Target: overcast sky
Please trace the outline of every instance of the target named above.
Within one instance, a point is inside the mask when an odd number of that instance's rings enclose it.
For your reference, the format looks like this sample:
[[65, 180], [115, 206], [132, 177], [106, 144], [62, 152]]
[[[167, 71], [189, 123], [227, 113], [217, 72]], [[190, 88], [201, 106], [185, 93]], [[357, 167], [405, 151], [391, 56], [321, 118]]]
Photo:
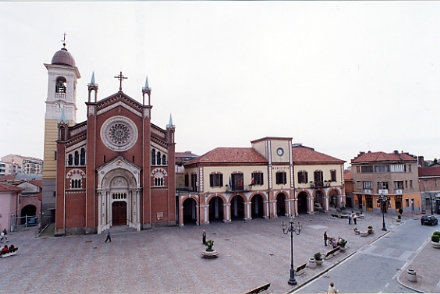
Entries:
[[176, 129], [176, 151], [189, 151], [201, 155], [217, 147], [251, 147], [250, 141], [268, 136], [293, 137], [293, 143], [301, 143], [318, 151], [349, 162], [361, 151], [402, 151], [432, 159], [440, 156], [439, 108], [440, 80], [440, 2], [195, 2], [96, 2], [0, 3], [0, 120], [1, 126], [0, 157], [11, 153], [43, 158], [45, 105], [48, 77], [44, 63], [50, 63], [55, 52], [62, 48], [63, 32], [67, 33], [67, 49], [73, 56], [81, 75], [77, 85], [78, 123], [86, 120], [87, 85], [95, 71], [95, 81], [99, 84], [98, 99], [106, 98], [119, 90], [119, 81], [113, 77], [121, 71], [129, 78], [123, 82], [123, 92], [142, 103], [142, 91], [147, 75], [152, 89], [152, 122], [165, 129], [171, 113]]

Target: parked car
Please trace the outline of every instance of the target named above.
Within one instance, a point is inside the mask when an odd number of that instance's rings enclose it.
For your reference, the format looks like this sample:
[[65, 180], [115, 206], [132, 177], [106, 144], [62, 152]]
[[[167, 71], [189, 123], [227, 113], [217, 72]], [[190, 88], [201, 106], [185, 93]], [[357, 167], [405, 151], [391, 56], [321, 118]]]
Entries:
[[429, 216], [422, 216], [421, 219], [421, 225], [428, 224], [432, 226], [433, 225], [437, 225], [438, 223], [438, 221], [436, 217], [431, 215]]

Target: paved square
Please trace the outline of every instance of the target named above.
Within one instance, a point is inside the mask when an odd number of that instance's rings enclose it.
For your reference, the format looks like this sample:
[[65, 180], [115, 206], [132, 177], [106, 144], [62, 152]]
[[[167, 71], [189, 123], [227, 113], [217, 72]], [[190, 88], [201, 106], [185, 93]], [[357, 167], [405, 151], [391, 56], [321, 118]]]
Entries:
[[[106, 234], [43, 238], [35, 238], [35, 228], [15, 231], [10, 234], [10, 243], [20, 248], [16, 256], [0, 259], [0, 288], [3, 293], [200, 293], [244, 293], [267, 282], [272, 284], [266, 293], [285, 293], [292, 289], [288, 284], [290, 265], [290, 234], [284, 235], [281, 229], [281, 221], [288, 221], [287, 216], [268, 220], [258, 219], [245, 222], [237, 221], [230, 223], [214, 223], [200, 227], [195, 226], [156, 228], [150, 231], [113, 233], [111, 243], [104, 243]], [[367, 213], [365, 219], [359, 220], [357, 227], [363, 231], [370, 225], [377, 229], [375, 234], [365, 237], [353, 234], [354, 225], [348, 225], [347, 220], [331, 217], [330, 213], [321, 213], [313, 215], [301, 215], [294, 220], [302, 223], [301, 235], [294, 235], [294, 265], [298, 266], [305, 263], [317, 252], [326, 253], [330, 248], [324, 246], [323, 237], [324, 230], [332, 237], [340, 236], [348, 240], [348, 247], [345, 253], [341, 253], [314, 269], [307, 268], [304, 274], [296, 277], [299, 285], [319, 274], [361, 247], [373, 241], [382, 234], [381, 228], [382, 216], [378, 214]], [[220, 253], [217, 259], [202, 259], [201, 254], [205, 247], [202, 243], [202, 229], [207, 231], [207, 239], [214, 239], [214, 249]], [[393, 221], [394, 217], [390, 215], [387, 219], [387, 226], [399, 225]]]

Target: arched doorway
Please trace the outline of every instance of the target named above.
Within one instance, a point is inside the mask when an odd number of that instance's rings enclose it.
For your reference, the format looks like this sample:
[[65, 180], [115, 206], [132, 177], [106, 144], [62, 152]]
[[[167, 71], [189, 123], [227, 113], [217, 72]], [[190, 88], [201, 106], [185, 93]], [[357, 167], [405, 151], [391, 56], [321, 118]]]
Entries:
[[277, 198], [277, 205], [276, 203], [277, 209], [277, 216], [285, 216], [286, 212], [285, 201], [286, 197], [284, 193], [280, 193], [279, 195], [278, 193], [276, 200]]
[[114, 226], [127, 225], [127, 202], [123, 201], [115, 201], [113, 202], [112, 203], [112, 225]]
[[189, 198], [185, 200], [183, 204], [183, 221], [184, 225], [191, 224], [196, 225], [197, 223], [197, 215], [196, 206], [197, 206], [196, 202], [193, 198]]
[[243, 220], [244, 218], [244, 202], [243, 198], [239, 195], [236, 195], [232, 198], [231, 203], [231, 220]]
[[298, 194], [298, 212], [299, 214], [303, 214], [308, 212], [307, 205], [308, 207], [307, 200], [307, 193], [303, 192], [302, 192]]
[[259, 194], [258, 194], [254, 196], [251, 201], [251, 218], [263, 218], [264, 216], [264, 212], [263, 199], [261, 195]]
[[213, 197], [209, 202], [209, 219], [210, 223], [215, 222], [221, 222], [224, 220], [223, 207], [223, 199], [220, 197]]
[[21, 224], [25, 224], [26, 222], [26, 217], [35, 216], [36, 216], [36, 207], [33, 205], [26, 205], [26, 206], [22, 208], [21, 213]]
[[317, 190], [315, 193], [314, 201], [315, 209], [313, 210], [322, 209], [325, 207], [324, 198], [323, 192], [321, 190]]

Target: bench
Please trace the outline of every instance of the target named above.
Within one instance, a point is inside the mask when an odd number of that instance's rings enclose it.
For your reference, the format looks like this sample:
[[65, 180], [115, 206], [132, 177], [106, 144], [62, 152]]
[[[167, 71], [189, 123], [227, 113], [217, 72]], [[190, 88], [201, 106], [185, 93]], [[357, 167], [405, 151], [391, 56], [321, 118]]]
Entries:
[[307, 264], [305, 263], [301, 265], [297, 267], [296, 267], [294, 271], [296, 275], [300, 275], [304, 273], [305, 269]]
[[246, 294], [256, 294], [266, 290], [270, 287], [271, 283], [266, 283], [268, 284], [265, 284], [261, 286], [255, 288], [245, 293]]
[[324, 255], [324, 259], [326, 260], [329, 259], [339, 252], [340, 248], [338, 245], [337, 247], [330, 250]]

